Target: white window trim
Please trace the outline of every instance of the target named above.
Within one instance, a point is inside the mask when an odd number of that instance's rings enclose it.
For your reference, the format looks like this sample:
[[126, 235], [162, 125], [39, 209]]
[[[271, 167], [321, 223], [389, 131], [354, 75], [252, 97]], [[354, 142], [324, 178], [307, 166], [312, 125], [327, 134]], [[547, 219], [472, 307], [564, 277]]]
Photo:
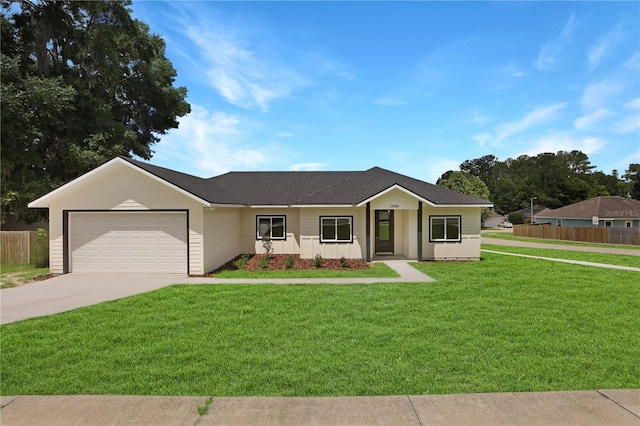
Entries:
[[[447, 215], [445, 216], [436, 215], [432, 216], [429, 216], [429, 242], [461, 242], [462, 236], [462, 217], [458, 215]], [[445, 238], [441, 239], [437, 239], [433, 238], [433, 219], [444, 219], [444, 232]], [[458, 234], [456, 238], [448, 238], [447, 233], [447, 219], [456, 219], [458, 222]]]
[[268, 236], [272, 240], [286, 240], [287, 233], [286, 230], [286, 215], [256, 215], [256, 239], [261, 241], [262, 237], [260, 233], [259, 223], [260, 225], [260, 219], [270, 219], [270, 224], [269, 233], [271, 233], [271, 228], [273, 227], [272, 223], [274, 218], [283, 219], [283, 237], [276, 237]]
[[605, 220], [604, 223], [604, 227], [613, 227], [613, 221], [611, 220]]
[[632, 228], [633, 226], [633, 221], [627, 220], [629, 221], [625, 221], [625, 227], [628, 228]]
[[[320, 243], [353, 243], [353, 216], [320, 216], [320, 222], [319, 220], [320, 230], [319, 228]], [[350, 227], [350, 235], [348, 240], [344, 240], [338, 239], [338, 234], [337, 223], [338, 219], [348, 219]], [[335, 220], [335, 239], [327, 239], [323, 237], [323, 221], [326, 219], [331, 219]]]

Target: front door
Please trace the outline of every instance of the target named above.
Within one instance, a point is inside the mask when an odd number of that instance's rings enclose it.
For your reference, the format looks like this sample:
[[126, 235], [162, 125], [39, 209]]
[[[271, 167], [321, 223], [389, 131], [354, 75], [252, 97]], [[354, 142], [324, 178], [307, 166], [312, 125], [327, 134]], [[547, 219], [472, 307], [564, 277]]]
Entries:
[[394, 223], [393, 219], [394, 215], [394, 210], [375, 210], [375, 253], [394, 253]]

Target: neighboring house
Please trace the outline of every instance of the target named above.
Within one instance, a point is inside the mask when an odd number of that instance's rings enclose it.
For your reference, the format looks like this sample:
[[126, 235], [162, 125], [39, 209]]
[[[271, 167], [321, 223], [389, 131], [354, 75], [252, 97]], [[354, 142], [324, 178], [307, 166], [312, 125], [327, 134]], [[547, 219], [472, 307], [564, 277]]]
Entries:
[[[517, 213], [521, 214], [524, 220], [524, 223], [531, 223], [531, 207], [529, 206], [508, 214], [507, 217], [511, 214], [513, 213]], [[533, 207], [533, 215], [535, 219], [539, 213], [545, 210], [548, 210], [547, 207], [538, 204], [534, 204]]]
[[552, 210], [548, 209], [534, 215], [536, 224], [548, 223], [555, 226], [584, 227], [640, 227], [640, 201], [629, 198], [625, 198], [617, 196], [601, 196]]
[[486, 219], [485, 224], [484, 223], [485, 228], [489, 228], [498, 227], [499, 224], [507, 219], [505, 216], [501, 215], [494, 211], [492, 211], [490, 216]]
[[339, 172], [232, 172], [207, 179], [197, 177], [123, 157], [118, 157], [30, 203], [29, 208], [49, 208], [50, 262], [51, 273], [152, 272], [202, 274], [216, 269], [238, 255], [262, 252], [261, 236], [270, 236], [275, 254], [298, 254], [303, 258], [312, 258], [318, 254], [326, 258], [361, 258], [368, 261], [377, 254], [399, 254], [411, 259], [480, 259], [480, 208], [492, 206], [489, 202], [376, 167], [363, 171]]

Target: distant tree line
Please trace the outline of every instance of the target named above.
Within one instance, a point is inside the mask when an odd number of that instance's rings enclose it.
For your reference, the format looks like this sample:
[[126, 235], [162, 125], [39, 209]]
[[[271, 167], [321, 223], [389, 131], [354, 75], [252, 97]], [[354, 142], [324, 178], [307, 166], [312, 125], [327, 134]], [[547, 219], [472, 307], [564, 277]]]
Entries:
[[[501, 161], [493, 155], [487, 155], [476, 159], [464, 161], [459, 167], [463, 173], [477, 178], [486, 185], [489, 195], [489, 200], [494, 203], [494, 208], [498, 213], [505, 214], [529, 206], [532, 198], [537, 197], [536, 203], [554, 209], [601, 195], [612, 195], [640, 199], [640, 164], [631, 164], [621, 177], [616, 169], [610, 174], [595, 170], [596, 166], [592, 165], [587, 155], [582, 152], [575, 150], [570, 152], [544, 153], [534, 156], [525, 155]], [[448, 170], [438, 181], [439, 185], [454, 172]]]

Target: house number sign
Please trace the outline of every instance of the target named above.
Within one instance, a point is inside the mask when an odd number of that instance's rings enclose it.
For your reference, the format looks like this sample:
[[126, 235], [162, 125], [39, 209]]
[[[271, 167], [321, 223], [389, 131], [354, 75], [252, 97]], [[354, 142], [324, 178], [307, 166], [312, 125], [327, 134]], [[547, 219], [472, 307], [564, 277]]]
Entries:
[[389, 205], [391, 209], [395, 208], [399, 208], [399, 205], [397, 204], [391, 204]]

